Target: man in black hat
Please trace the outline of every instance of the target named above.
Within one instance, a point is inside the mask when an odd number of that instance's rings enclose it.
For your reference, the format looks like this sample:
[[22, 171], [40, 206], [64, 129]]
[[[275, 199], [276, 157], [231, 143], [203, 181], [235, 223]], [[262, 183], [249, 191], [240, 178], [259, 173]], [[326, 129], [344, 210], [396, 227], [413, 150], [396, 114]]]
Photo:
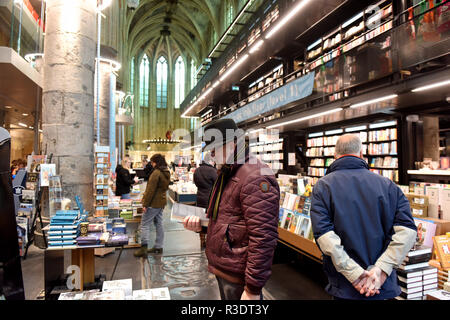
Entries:
[[[249, 148], [245, 141], [245, 133], [238, 128], [232, 119], [222, 119], [206, 126], [205, 130], [205, 139], [207, 144], [203, 150], [210, 150], [219, 169], [219, 174], [213, 186], [206, 211], [209, 222], [207, 230], [206, 255], [208, 259], [208, 270], [216, 276], [218, 282], [221, 298], [228, 300], [235, 300], [239, 299], [252, 300], [262, 299], [262, 289], [270, 276], [273, 256], [278, 237], [278, 221], [280, 192], [277, 181], [271, 169], [249, 152]], [[191, 216], [184, 220], [185, 228], [197, 232], [203, 231], [198, 217]]]

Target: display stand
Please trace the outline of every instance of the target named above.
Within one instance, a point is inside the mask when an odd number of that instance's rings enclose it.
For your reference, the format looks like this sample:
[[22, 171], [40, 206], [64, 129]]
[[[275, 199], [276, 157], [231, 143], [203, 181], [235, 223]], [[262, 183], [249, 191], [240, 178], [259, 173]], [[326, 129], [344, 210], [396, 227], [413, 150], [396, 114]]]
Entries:
[[46, 247], [48, 247], [47, 241], [44, 230], [43, 231], [44, 227], [41, 214], [41, 206], [42, 190], [43, 189], [39, 188], [38, 195], [36, 199], [36, 211], [33, 217], [32, 225], [30, 230], [29, 239], [26, 245], [25, 252], [23, 257], [24, 261], [26, 259], [28, 250], [31, 245], [34, 241], [34, 235], [36, 227], [36, 219], [39, 218], [40, 225], [45, 246]]
[[279, 237], [279, 242], [302, 254], [303, 254], [318, 262], [322, 262], [322, 254], [320, 250], [314, 241], [305, 238], [301, 236], [279, 227], [278, 229]]
[[107, 215], [108, 209], [108, 186], [110, 171], [110, 154], [108, 146], [95, 146], [95, 156], [94, 189], [94, 216], [98, 217], [102, 217]]

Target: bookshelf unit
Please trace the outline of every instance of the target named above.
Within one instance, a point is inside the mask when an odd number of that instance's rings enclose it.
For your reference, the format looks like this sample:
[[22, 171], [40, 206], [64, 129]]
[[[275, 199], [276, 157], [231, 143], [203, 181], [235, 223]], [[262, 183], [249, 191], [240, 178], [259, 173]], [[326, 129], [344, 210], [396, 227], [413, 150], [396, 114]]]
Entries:
[[[336, 27], [325, 35], [309, 45], [304, 52], [305, 67], [302, 73], [316, 71], [316, 85], [315, 90], [319, 93], [329, 96], [329, 101], [339, 100], [348, 96], [348, 89], [358, 84], [374, 79], [387, 72], [387, 69], [391, 69], [391, 31], [394, 25], [393, 4], [391, 0], [381, 0]], [[383, 61], [385, 67], [373, 66], [373, 62], [361, 63], [361, 55], [365, 52], [376, 53], [379, 59]]]
[[258, 136], [258, 141], [250, 144], [250, 151], [259, 159], [265, 163], [273, 170], [282, 170], [284, 157], [283, 152], [283, 138], [273, 138], [269, 135], [262, 134]]
[[108, 146], [95, 146], [95, 156], [94, 179], [94, 216], [99, 217], [108, 216], [108, 193], [109, 187], [110, 165], [110, 151]]
[[399, 132], [397, 120], [372, 123], [368, 123], [361, 125], [326, 131], [309, 133], [307, 139], [307, 149], [306, 154], [308, 161], [308, 176], [313, 177], [313, 185], [317, 182], [319, 178], [324, 176], [328, 167], [334, 162], [334, 150], [337, 140], [341, 135], [349, 133], [359, 134], [363, 145], [363, 150], [364, 158], [368, 164], [371, 171], [384, 176], [392, 180], [396, 183], [399, 183], [399, 169], [398, 132]]

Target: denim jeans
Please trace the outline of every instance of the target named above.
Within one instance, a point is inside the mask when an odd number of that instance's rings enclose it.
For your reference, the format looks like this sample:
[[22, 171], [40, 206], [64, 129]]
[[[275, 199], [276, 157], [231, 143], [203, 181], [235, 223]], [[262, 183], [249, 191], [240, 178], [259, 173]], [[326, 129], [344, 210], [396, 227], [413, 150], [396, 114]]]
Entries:
[[121, 195], [121, 199], [131, 199], [130, 194], [131, 193], [126, 193], [128, 194], [123, 194]]
[[154, 246], [156, 248], [163, 248], [164, 235], [163, 222], [163, 208], [152, 208], [148, 207], [142, 216], [140, 229], [141, 235], [141, 245], [145, 245], [148, 246], [150, 238], [150, 228], [153, 221], [156, 228], [156, 238]]
[[[240, 300], [243, 292], [244, 290], [244, 285], [242, 284], [238, 284], [230, 282], [218, 276], [216, 276], [218, 283], [220, 294], [221, 299], [224, 300]], [[263, 296], [262, 291], [260, 295], [260, 300], [263, 300]]]

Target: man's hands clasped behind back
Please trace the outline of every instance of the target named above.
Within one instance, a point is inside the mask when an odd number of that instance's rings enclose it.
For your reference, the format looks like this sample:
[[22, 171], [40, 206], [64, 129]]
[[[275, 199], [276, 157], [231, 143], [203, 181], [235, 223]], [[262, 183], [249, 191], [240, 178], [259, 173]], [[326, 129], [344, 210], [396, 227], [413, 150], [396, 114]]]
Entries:
[[362, 295], [365, 295], [366, 297], [370, 297], [380, 293], [379, 290], [384, 283], [387, 278], [387, 274], [380, 269], [379, 267], [375, 266], [371, 266], [366, 270], [365, 270], [361, 276], [355, 281], [352, 284], [357, 291]]

